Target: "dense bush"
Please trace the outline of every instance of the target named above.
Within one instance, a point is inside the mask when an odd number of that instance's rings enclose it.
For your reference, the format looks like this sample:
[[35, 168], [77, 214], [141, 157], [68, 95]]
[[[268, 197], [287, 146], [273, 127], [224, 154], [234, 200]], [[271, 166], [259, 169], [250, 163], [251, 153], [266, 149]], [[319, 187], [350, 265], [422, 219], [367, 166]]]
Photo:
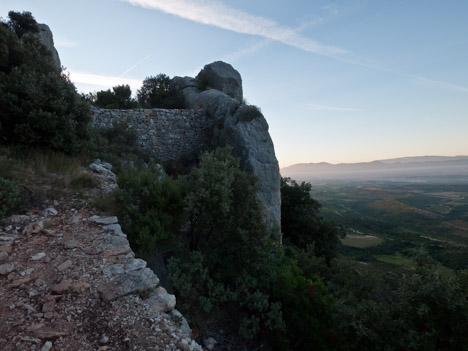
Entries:
[[282, 327], [281, 309], [278, 303], [269, 300], [268, 294], [275, 275], [275, 254], [277, 238], [263, 221], [261, 206], [255, 195], [256, 189], [256, 180], [239, 169], [239, 160], [231, 155], [231, 149], [224, 148], [202, 155], [199, 166], [195, 168], [181, 180], [186, 193], [185, 206], [190, 226], [187, 232], [188, 249], [192, 252], [170, 260], [170, 276], [178, 293], [184, 296], [190, 291], [197, 291], [189, 300], [190, 304], [188, 310], [209, 313], [214, 309], [228, 314], [231, 321], [237, 324], [240, 334], [248, 338], [257, 337], [260, 329], [275, 330]]
[[139, 169], [129, 166], [123, 168], [118, 176], [118, 188], [115, 192], [115, 197], [118, 208], [118, 215], [124, 230], [133, 249], [139, 256], [147, 258], [154, 254], [157, 244], [161, 246], [168, 245], [178, 231], [182, 219], [181, 214], [183, 206], [182, 197], [178, 184], [169, 177], [158, 167], [151, 167]]
[[20, 193], [18, 185], [16, 181], [10, 180], [0, 177], [0, 220], [6, 215], [12, 212], [19, 205], [20, 201]]
[[88, 136], [88, 125], [90, 118], [89, 106], [80, 98], [69, 79], [53, 62], [50, 53], [47, 48], [40, 43], [37, 33], [37, 24], [29, 12], [9, 12], [10, 21], [0, 23], [0, 142], [6, 144], [18, 144], [30, 147], [40, 147], [64, 151], [68, 153], [76, 153], [81, 149]]
[[102, 90], [96, 93], [85, 94], [84, 97], [87, 101], [100, 108], [111, 109], [133, 109], [138, 107], [138, 102], [130, 96], [132, 93], [129, 85], [119, 85], [112, 88], [112, 90]]
[[320, 256], [324, 256], [328, 261], [334, 257], [338, 240], [338, 232], [336, 226], [332, 223], [324, 220], [319, 213], [320, 203], [312, 198], [310, 194], [311, 184], [304, 182], [300, 184], [289, 178], [281, 178], [281, 222], [284, 239], [299, 247], [305, 248], [308, 246], [313, 245], [316, 254]]
[[[462, 272], [456, 277], [443, 276], [436, 271], [434, 266], [427, 262], [420, 262], [415, 272], [405, 276], [401, 277], [396, 288], [388, 291], [389, 295], [386, 299], [364, 298], [351, 302], [339, 304], [335, 312], [336, 323], [342, 334], [342, 339], [349, 350], [464, 350], [468, 342], [466, 331], [468, 324], [468, 287], [466, 283], [467, 272]], [[356, 280], [363, 280], [359, 276]]]
[[164, 74], [159, 74], [155, 77], [151, 76], [144, 79], [141, 89], [137, 93], [137, 98], [141, 107], [146, 108], [182, 109], [185, 109], [185, 101], [182, 93], [176, 88], [172, 86], [170, 78]]

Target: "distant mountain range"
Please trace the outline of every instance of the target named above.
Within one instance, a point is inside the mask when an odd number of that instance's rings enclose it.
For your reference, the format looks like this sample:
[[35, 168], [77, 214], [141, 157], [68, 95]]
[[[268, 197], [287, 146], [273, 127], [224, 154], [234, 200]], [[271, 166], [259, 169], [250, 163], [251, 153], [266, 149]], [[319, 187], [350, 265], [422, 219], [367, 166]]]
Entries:
[[303, 180], [310, 181], [371, 180], [408, 181], [448, 180], [450, 179], [458, 181], [468, 182], [468, 156], [456, 156], [452, 157], [440, 156], [422, 156], [418, 157], [407, 157], [374, 161], [370, 162], [332, 164], [323, 162], [321, 163], [305, 163], [297, 164], [280, 169], [283, 177], [289, 177], [301, 181]]

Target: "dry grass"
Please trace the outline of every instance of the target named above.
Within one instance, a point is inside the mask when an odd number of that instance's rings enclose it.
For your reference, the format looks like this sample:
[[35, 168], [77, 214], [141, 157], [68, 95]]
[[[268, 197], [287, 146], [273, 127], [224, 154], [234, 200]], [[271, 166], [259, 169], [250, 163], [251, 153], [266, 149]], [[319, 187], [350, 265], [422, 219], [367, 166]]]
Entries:
[[21, 206], [23, 210], [30, 209], [41, 205], [44, 199], [57, 200], [74, 196], [77, 190], [95, 187], [99, 184], [89, 175], [82, 173], [81, 165], [84, 164], [85, 160], [54, 151], [30, 150], [21, 150], [14, 148], [0, 147], [0, 177], [16, 180], [20, 185], [23, 200]]

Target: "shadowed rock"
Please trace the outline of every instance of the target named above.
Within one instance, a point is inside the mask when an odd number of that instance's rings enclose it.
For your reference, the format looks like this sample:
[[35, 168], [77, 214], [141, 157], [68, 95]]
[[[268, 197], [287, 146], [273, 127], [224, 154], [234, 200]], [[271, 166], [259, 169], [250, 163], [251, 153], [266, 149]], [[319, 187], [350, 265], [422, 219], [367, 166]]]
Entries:
[[[263, 206], [265, 219], [270, 224], [280, 226], [281, 217], [280, 176], [278, 163], [275, 155], [274, 146], [268, 130], [269, 128], [265, 118], [258, 108], [241, 103], [242, 99], [233, 98], [233, 89], [227, 88], [220, 83], [217, 90], [213, 84], [211, 89], [200, 92], [197, 83], [202, 78], [209, 82], [217, 80], [218, 72], [222, 68], [223, 75], [227, 77], [239, 76], [238, 82], [241, 84], [240, 74], [230, 65], [219, 61], [206, 66], [195, 79], [188, 77], [174, 77], [173, 82], [184, 94], [186, 100], [187, 108], [196, 109], [202, 109], [205, 115], [213, 121], [213, 127], [211, 143], [211, 147], [224, 146], [228, 145], [233, 147], [233, 153], [241, 159], [241, 169], [257, 176], [259, 188], [257, 195]], [[237, 95], [241, 94], [242, 89], [237, 90]]]
[[39, 37], [42, 44], [47, 47], [47, 48], [50, 52], [54, 63], [57, 67], [61, 69], [61, 64], [60, 60], [59, 55], [54, 45], [53, 36], [53, 35], [49, 27], [45, 24], [38, 24], [39, 28]]
[[148, 268], [138, 270], [118, 275], [106, 282], [105, 282], [98, 287], [99, 294], [104, 301], [111, 301], [130, 294], [147, 292], [153, 289], [158, 285], [159, 281], [158, 277]]
[[216, 89], [237, 100], [242, 103], [243, 98], [242, 79], [238, 71], [234, 69], [231, 65], [221, 61], [217, 61], [205, 66], [196, 77], [197, 81], [208, 88]]

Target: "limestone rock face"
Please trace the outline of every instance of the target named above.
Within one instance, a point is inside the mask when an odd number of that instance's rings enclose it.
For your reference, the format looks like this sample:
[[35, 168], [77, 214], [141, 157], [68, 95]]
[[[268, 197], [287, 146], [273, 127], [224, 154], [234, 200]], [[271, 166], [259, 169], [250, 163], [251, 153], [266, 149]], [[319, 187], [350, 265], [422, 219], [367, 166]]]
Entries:
[[196, 79], [211, 88], [218, 90], [235, 99], [242, 103], [243, 98], [242, 81], [240, 74], [231, 65], [221, 61], [217, 61], [205, 66], [201, 72], [197, 75]]
[[49, 27], [45, 24], [38, 24], [39, 28], [39, 35], [41, 43], [48, 48], [52, 55], [53, 62], [55, 63], [58, 68], [61, 68], [61, 64], [60, 60], [59, 55], [54, 45], [53, 36], [53, 35]]
[[[264, 117], [259, 110], [254, 107], [241, 103], [242, 99], [234, 98], [220, 89], [212, 89], [200, 92], [196, 87], [195, 83], [201, 76], [203, 72], [212, 72], [223, 66], [227, 72], [229, 66], [233, 72], [238, 73], [231, 66], [222, 62], [216, 62], [206, 66], [200, 73], [195, 80], [188, 77], [182, 78], [178, 77], [174, 78], [174, 82], [184, 94], [186, 100], [187, 108], [196, 109], [202, 109], [205, 115], [213, 121], [213, 126], [211, 145], [213, 147], [230, 145], [235, 155], [241, 158], [242, 169], [257, 176], [259, 181], [259, 191], [257, 195], [263, 205], [265, 218], [271, 224], [280, 226], [281, 217], [280, 176], [278, 163], [275, 154], [273, 143], [268, 131], [268, 125]], [[241, 84], [240, 74], [237, 82]], [[239, 95], [243, 89], [240, 86]]]

